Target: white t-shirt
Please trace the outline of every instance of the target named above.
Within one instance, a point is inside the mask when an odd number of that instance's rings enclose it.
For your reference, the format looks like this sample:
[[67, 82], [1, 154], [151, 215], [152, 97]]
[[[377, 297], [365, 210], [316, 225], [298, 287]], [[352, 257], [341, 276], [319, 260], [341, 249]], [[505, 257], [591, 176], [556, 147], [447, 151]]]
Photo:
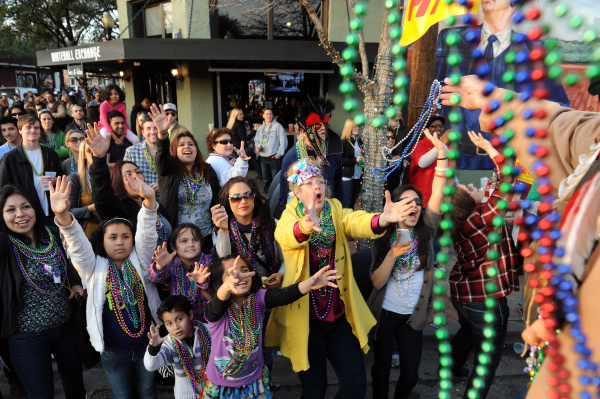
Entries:
[[405, 273], [400, 273], [397, 267], [394, 266], [387, 283], [386, 290], [382, 306], [383, 309], [399, 314], [412, 314], [420, 295], [423, 283], [424, 274], [424, 270], [417, 271], [419, 264], [418, 256], [415, 256], [411, 270]]
[[[42, 176], [37, 176], [35, 172], [32, 172], [33, 178], [34, 186], [38, 195], [43, 210], [47, 217], [49, 214], [49, 209], [46, 194], [42, 186], [40, 178]], [[27, 150], [26, 151], [29, 159], [33, 167], [36, 171], [41, 172], [43, 168], [42, 153], [40, 149], [31, 151]]]

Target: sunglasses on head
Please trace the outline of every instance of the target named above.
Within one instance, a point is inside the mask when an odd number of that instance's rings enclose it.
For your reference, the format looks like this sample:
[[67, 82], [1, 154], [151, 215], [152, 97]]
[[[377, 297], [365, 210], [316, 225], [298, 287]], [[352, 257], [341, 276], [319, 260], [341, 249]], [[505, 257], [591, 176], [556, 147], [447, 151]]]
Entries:
[[230, 196], [229, 197], [229, 201], [233, 203], [237, 203], [244, 199], [247, 201], [251, 200], [253, 201], [255, 197], [255, 194], [250, 192], [246, 192], [248, 193], [240, 194], [234, 194]]
[[69, 141], [73, 143], [82, 142], [85, 140], [85, 137], [81, 137], [79, 138], [70, 138]]
[[[411, 200], [413, 201], [409, 201], [408, 204], [413, 203], [415, 203], [415, 205], [420, 206], [422, 205], [421, 200], [419, 198], [415, 198]], [[408, 198], [409, 197], [404, 197], [399, 199], [402, 201]]]
[[216, 143], [224, 145], [231, 144], [234, 142], [230, 139], [224, 139], [222, 140], [216, 141]]

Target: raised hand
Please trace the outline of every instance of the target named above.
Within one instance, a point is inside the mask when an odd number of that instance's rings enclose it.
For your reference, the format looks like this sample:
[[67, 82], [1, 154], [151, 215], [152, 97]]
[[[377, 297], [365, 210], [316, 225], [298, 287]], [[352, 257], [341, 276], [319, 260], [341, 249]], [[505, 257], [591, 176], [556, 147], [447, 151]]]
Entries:
[[319, 218], [317, 215], [314, 203], [315, 203], [316, 199], [316, 193], [312, 192], [312, 197], [309, 204], [305, 207], [306, 215], [303, 219], [300, 220], [300, 225], [302, 229], [308, 232], [316, 231], [318, 232], [322, 231], [319, 224], [320, 222]]
[[247, 161], [251, 159], [251, 157], [247, 156], [244, 148], [245, 146], [245, 145], [244, 141], [241, 141], [240, 148], [238, 149], [234, 147], [234, 149], [235, 151], [242, 160]]
[[186, 275], [190, 281], [194, 281], [198, 284], [205, 284], [207, 281], [211, 273], [208, 267], [206, 267], [202, 264], [199, 265], [197, 262], [195, 262], [193, 271], [186, 274]]
[[[485, 99], [483, 95], [483, 90], [487, 82], [479, 79], [476, 75], [470, 75], [468, 76], [463, 76], [458, 85], [453, 85], [450, 78], [446, 78], [443, 82], [447, 84], [442, 87], [442, 94], [439, 96], [442, 101], [442, 105], [451, 106], [458, 105], [466, 109], [474, 110], [483, 108], [485, 104]], [[452, 100], [455, 95], [460, 95], [460, 100], [457, 104]]]
[[69, 197], [71, 190], [71, 182], [67, 183], [67, 176], [59, 176], [56, 180], [56, 188], [51, 182], [49, 185], [51, 208], [55, 215], [64, 214], [68, 212], [70, 205]]
[[473, 131], [468, 131], [468, 134], [470, 139], [474, 145], [482, 149], [487, 152], [491, 148], [493, 147], [491, 143], [486, 139], [483, 137], [481, 133], [476, 133]]
[[162, 105], [157, 106], [156, 104], [152, 104], [148, 114], [155, 124], [159, 133], [159, 134], [167, 132], [170, 127], [169, 121], [168, 121], [166, 113], [164, 110]]
[[149, 343], [150, 346], [160, 346], [167, 338], [167, 336], [163, 337], [160, 337], [159, 328], [160, 327], [153, 325], [155, 324], [151, 324], [150, 329], [148, 333]]
[[331, 266], [325, 266], [307, 280], [310, 290], [315, 290], [327, 286], [337, 288], [337, 286], [334, 282], [342, 277], [341, 275], [337, 275], [337, 269], [329, 270]]
[[427, 127], [424, 131], [424, 133], [427, 138], [435, 147], [438, 151], [438, 157], [442, 158], [447, 156], [446, 155], [448, 150], [447, 146], [443, 143], [437, 135], [438, 134], [432, 134]]
[[136, 175], [125, 175], [124, 180], [125, 184], [133, 191], [141, 197], [145, 199], [155, 198], [155, 190], [143, 180]]
[[238, 255], [235, 260], [232, 266], [227, 271], [229, 277], [227, 281], [229, 291], [235, 295], [241, 294], [237, 288], [237, 284], [245, 278], [254, 276], [256, 272], [254, 271], [244, 273], [240, 271], [238, 264], [241, 256]]
[[170, 253], [168, 251], [166, 242], [163, 242], [162, 246], [158, 246], [156, 250], [152, 259], [155, 263], [155, 269], [159, 271], [163, 270], [167, 265], [171, 263], [176, 255], [176, 252]]
[[99, 130], [97, 123], [93, 123], [95, 125], [87, 124], [87, 133], [86, 142], [92, 153], [95, 157], [99, 158], [104, 157], [108, 150], [110, 146], [110, 134], [105, 139], [102, 135]]
[[409, 214], [417, 208], [417, 205], [414, 203], [412, 198], [406, 198], [403, 200], [396, 203], [392, 202], [390, 193], [386, 189], [385, 195], [385, 199], [386, 199], [383, 211], [380, 217], [380, 226], [385, 228], [388, 224], [404, 221]]
[[228, 234], [228, 216], [225, 208], [218, 204], [211, 208], [212, 220], [213, 224], [218, 228], [223, 235]]

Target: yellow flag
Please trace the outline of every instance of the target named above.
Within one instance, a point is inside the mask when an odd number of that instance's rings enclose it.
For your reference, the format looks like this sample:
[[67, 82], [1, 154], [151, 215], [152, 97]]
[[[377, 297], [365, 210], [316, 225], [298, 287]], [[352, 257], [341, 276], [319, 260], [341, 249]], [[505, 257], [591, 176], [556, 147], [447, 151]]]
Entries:
[[407, 46], [419, 39], [433, 25], [452, 15], [461, 15], [471, 13], [477, 13], [480, 5], [480, 0], [472, 0], [472, 7], [460, 6], [454, 2], [448, 6], [445, 0], [406, 0], [404, 9], [403, 32], [400, 41], [400, 45]]

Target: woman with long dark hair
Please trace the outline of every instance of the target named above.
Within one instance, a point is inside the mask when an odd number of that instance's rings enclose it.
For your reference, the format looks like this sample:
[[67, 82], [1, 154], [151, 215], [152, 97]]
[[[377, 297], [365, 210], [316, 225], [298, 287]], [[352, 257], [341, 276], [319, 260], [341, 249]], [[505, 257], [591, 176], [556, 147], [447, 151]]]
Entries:
[[0, 256], [1, 260], [0, 275], [0, 294], [2, 305], [1, 336], [8, 340], [10, 358], [5, 360], [16, 372], [30, 398], [52, 398], [54, 390], [54, 380], [51, 354], [56, 360], [66, 398], [85, 398], [86, 394], [82, 375], [81, 360], [76, 350], [73, 317], [73, 307], [69, 300], [73, 292], [83, 294], [80, 277], [68, 262], [58, 232], [43, 225], [46, 217], [39, 203], [29, 192], [8, 184], [0, 190], [0, 208], [3, 216], [0, 220]]
[[170, 142], [168, 135], [169, 122], [163, 109], [152, 104], [149, 115], [155, 123], [158, 130], [157, 152], [155, 161], [156, 169], [159, 179], [160, 192], [165, 194], [161, 198], [166, 205], [169, 219], [171, 224], [192, 223], [199, 227], [203, 236], [203, 252], [208, 253], [212, 248], [212, 224], [210, 207], [218, 202], [219, 182], [217, 175], [213, 169], [205, 160], [193, 135], [188, 132], [179, 133]]
[[433, 239], [441, 218], [442, 190], [445, 184], [444, 172], [448, 164], [445, 147], [436, 136], [431, 136], [426, 130], [426, 136], [439, 151], [431, 198], [427, 207], [422, 209], [423, 197], [421, 192], [411, 185], [403, 185], [394, 190], [391, 201], [399, 201], [404, 207], [404, 217], [387, 230], [383, 237], [377, 239], [373, 246], [373, 255], [370, 273], [374, 289], [368, 302], [371, 311], [378, 321], [377, 327], [372, 333], [375, 339], [374, 348], [375, 360], [371, 370], [374, 399], [388, 398], [389, 376], [394, 345], [396, 341], [400, 359], [400, 377], [396, 385], [394, 399], [407, 398], [418, 381], [418, 371], [421, 357], [423, 332], [430, 309], [430, 299], [432, 294], [434, 261]]
[[69, 154], [69, 150], [65, 145], [65, 133], [59, 129], [56, 123], [51, 111], [46, 109], [39, 111], [38, 116], [41, 126], [40, 133], [40, 144], [54, 150], [58, 155], [61, 160], [68, 158]]

